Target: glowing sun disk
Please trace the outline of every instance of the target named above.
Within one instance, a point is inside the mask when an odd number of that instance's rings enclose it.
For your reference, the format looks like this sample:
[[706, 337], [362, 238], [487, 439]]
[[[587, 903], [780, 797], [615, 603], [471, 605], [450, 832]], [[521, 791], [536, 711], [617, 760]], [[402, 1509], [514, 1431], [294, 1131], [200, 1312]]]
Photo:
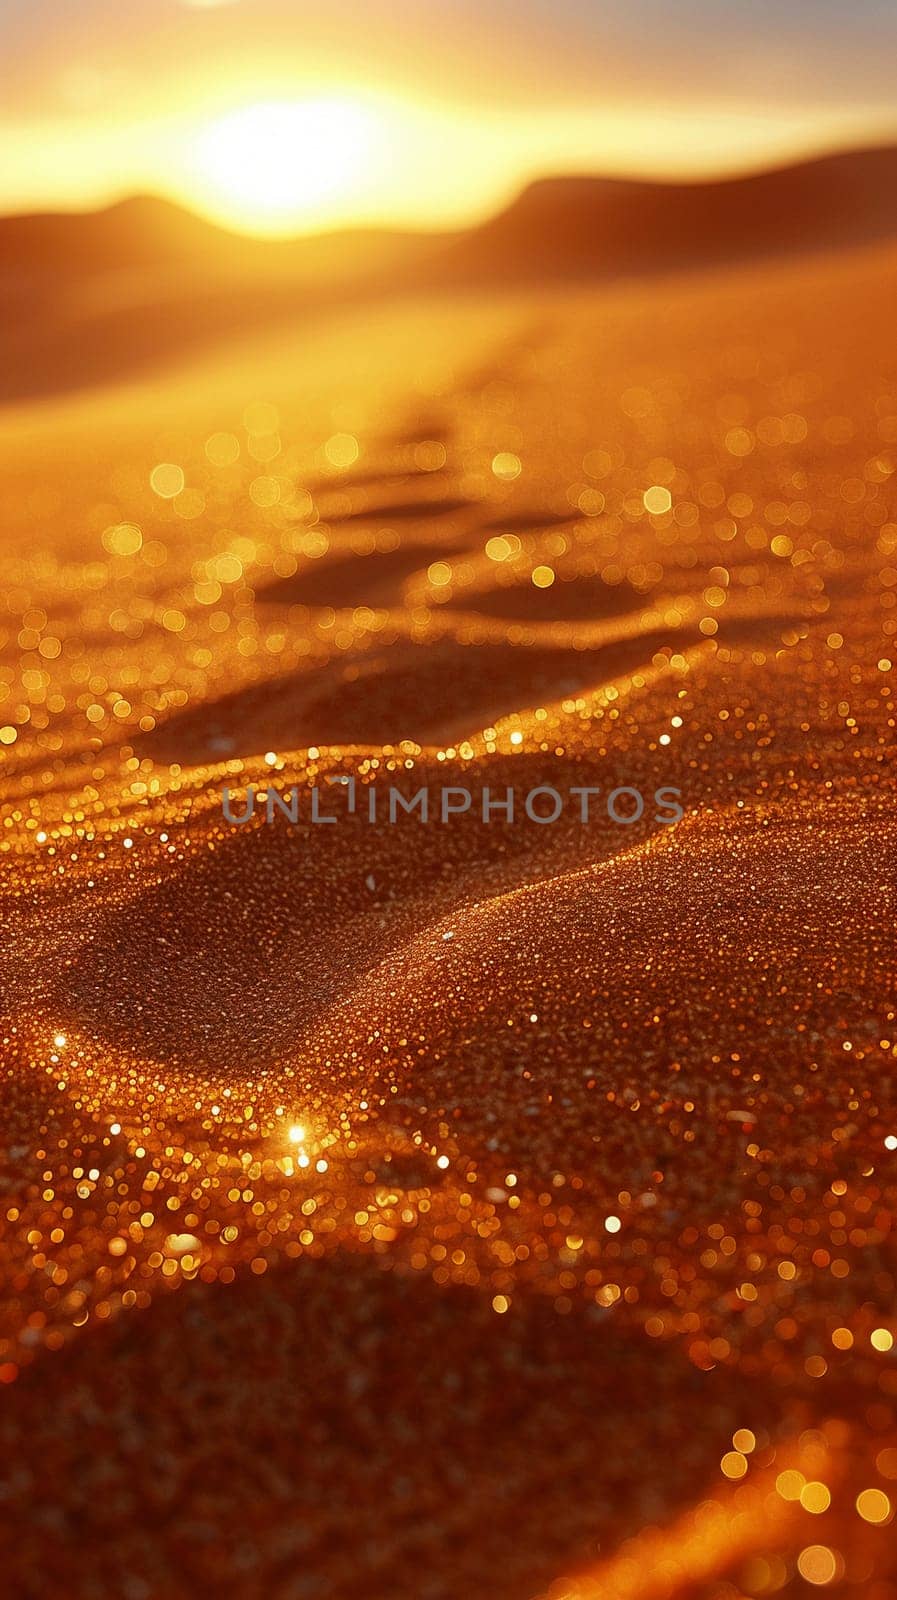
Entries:
[[263, 102], [236, 110], [207, 125], [198, 136], [195, 151], [198, 174], [210, 197], [231, 212], [236, 219], [262, 225], [301, 219], [311, 214], [331, 197], [351, 190], [366, 171], [373, 133], [372, 119], [359, 104], [341, 99], [319, 99], [300, 102]]

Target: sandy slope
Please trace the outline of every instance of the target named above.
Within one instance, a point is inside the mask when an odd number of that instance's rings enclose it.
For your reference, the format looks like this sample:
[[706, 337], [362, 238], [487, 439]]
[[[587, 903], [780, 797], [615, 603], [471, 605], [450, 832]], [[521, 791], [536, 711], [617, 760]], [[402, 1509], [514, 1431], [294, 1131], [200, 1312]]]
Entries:
[[[17, 734], [3, 749], [4, 1243], [3, 1565], [16, 1596], [473, 1597], [802, 1595], [814, 1574], [838, 1594], [890, 1596], [897, 1577], [892, 1537], [854, 1508], [888, 1519], [897, 1471], [893, 1221], [894, 1183], [893, 700], [897, 382], [890, 339], [894, 256], [869, 255], [608, 289], [450, 295], [336, 315], [312, 333], [240, 342], [171, 376], [5, 415], [1, 721]], [[673, 827], [592, 820], [370, 824], [226, 826], [220, 785], [304, 785], [330, 774], [375, 784], [678, 788], [686, 815]], [[183, 468], [185, 489], [167, 500], [149, 486], [159, 462]], [[667, 489], [670, 509], [646, 510], [650, 490]]]

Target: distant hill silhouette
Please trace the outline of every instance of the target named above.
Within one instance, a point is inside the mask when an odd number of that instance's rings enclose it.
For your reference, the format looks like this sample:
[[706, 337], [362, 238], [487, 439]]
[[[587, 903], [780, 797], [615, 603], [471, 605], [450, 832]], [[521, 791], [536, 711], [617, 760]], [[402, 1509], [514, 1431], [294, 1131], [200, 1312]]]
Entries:
[[856, 245], [897, 235], [897, 148], [883, 148], [834, 155], [783, 168], [720, 181], [679, 184], [583, 177], [548, 179], [532, 183], [509, 208], [459, 241], [447, 254], [458, 272], [479, 275], [497, 270], [529, 276], [562, 272], [641, 272], [787, 252]]
[[117, 379], [198, 345], [266, 324], [315, 316], [329, 308], [365, 297], [418, 292], [433, 287], [579, 276], [618, 277], [867, 244], [897, 236], [897, 148], [884, 148], [839, 154], [749, 176], [710, 182], [668, 183], [565, 176], [532, 183], [503, 213], [463, 234], [448, 234], [359, 229], [283, 240], [247, 237], [227, 231], [161, 198], [137, 197], [96, 212], [0, 217], [0, 330], [6, 359], [0, 368], [0, 402]]
[[274, 271], [300, 267], [329, 268], [337, 258], [366, 258], [376, 264], [433, 239], [433, 235], [386, 229], [356, 229], [286, 238], [250, 236], [222, 228], [171, 201], [155, 196], [134, 196], [96, 212], [61, 212], [0, 217], [0, 273], [17, 270], [50, 271], [57, 275], [77, 275], [128, 269], [162, 268], [202, 263], [232, 273], [239, 270]]
[[0, 267], [78, 273], [151, 266], [195, 259], [213, 244], [231, 250], [237, 240], [195, 215], [159, 197], [141, 196], [125, 200], [93, 213], [68, 212], [10, 216], [0, 219]]

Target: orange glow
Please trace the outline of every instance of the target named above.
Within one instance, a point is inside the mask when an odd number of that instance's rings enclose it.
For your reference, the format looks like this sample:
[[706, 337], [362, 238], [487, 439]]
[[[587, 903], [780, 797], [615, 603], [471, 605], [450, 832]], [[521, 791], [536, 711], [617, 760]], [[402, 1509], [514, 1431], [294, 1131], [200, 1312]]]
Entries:
[[846, 111], [823, 126], [786, 107], [776, 119], [720, 105], [697, 116], [659, 105], [646, 108], [615, 104], [492, 108], [419, 95], [403, 85], [373, 89], [359, 79], [266, 72], [250, 83], [233, 67], [220, 83], [199, 76], [176, 105], [166, 97], [147, 107], [139, 95], [125, 106], [98, 104], [77, 120], [61, 116], [6, 123], [7, 138], [17, 157], [0, 171], [0, 212], [97, 209], [133, 194], [157, 193], [239, 232], [288, 235], [353, 225], [433, 229], [471, 225], [500, 209], [532, 179], [574, 172], [675, 179], [730, 174], [811, 155], [830, 144], [864, 144], [879, 131], [867, 116]]
[[[46, 5], [1, 5], [0, 115], [7, 158], [0, 172], [0, 213], [95, 209], [134, 195], [157, 194], [234, 228], [269, 234], [369, 225], [421, 229], [467, 226], [495, 212], [529, 181], [568, 172], [661, 178], [715, 177], [893, 139], [897, 125], [888, 73], [895, 27], [878, 0], [851, 8], [849, 28], [833, 15], [802, 27], [794, 7], [767, 8], [761, 22], [750, 7], [658, 6], [657, 0], [614, 0], [608, 8], [561, 0], [556, 5], [436, 7], [413, 0], [350, 0], [329, 9], [304, 0], [145, 0], [125, 8], [100, 0], [46, 0]], [[780, 92], [770, 94], [764, 60], [774, 63]]]

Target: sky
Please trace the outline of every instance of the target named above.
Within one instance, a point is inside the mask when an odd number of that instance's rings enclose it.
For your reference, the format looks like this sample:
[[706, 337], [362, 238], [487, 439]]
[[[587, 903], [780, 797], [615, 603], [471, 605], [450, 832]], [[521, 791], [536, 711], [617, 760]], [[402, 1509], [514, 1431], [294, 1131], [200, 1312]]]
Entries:
[[897, 4], [890, 0], [599, 0], [263, 0], [0, 0], [0, 212], [94, 208], [134, 193], [161, 193], [232, 227], [282, 234], [357, 223], [426, 227], [452, 226], [486, 216], [534, 176], [583, 171], [673, 178], [718, 175], [838, 147], [897, 139], [892, 63], [897, 59]]

